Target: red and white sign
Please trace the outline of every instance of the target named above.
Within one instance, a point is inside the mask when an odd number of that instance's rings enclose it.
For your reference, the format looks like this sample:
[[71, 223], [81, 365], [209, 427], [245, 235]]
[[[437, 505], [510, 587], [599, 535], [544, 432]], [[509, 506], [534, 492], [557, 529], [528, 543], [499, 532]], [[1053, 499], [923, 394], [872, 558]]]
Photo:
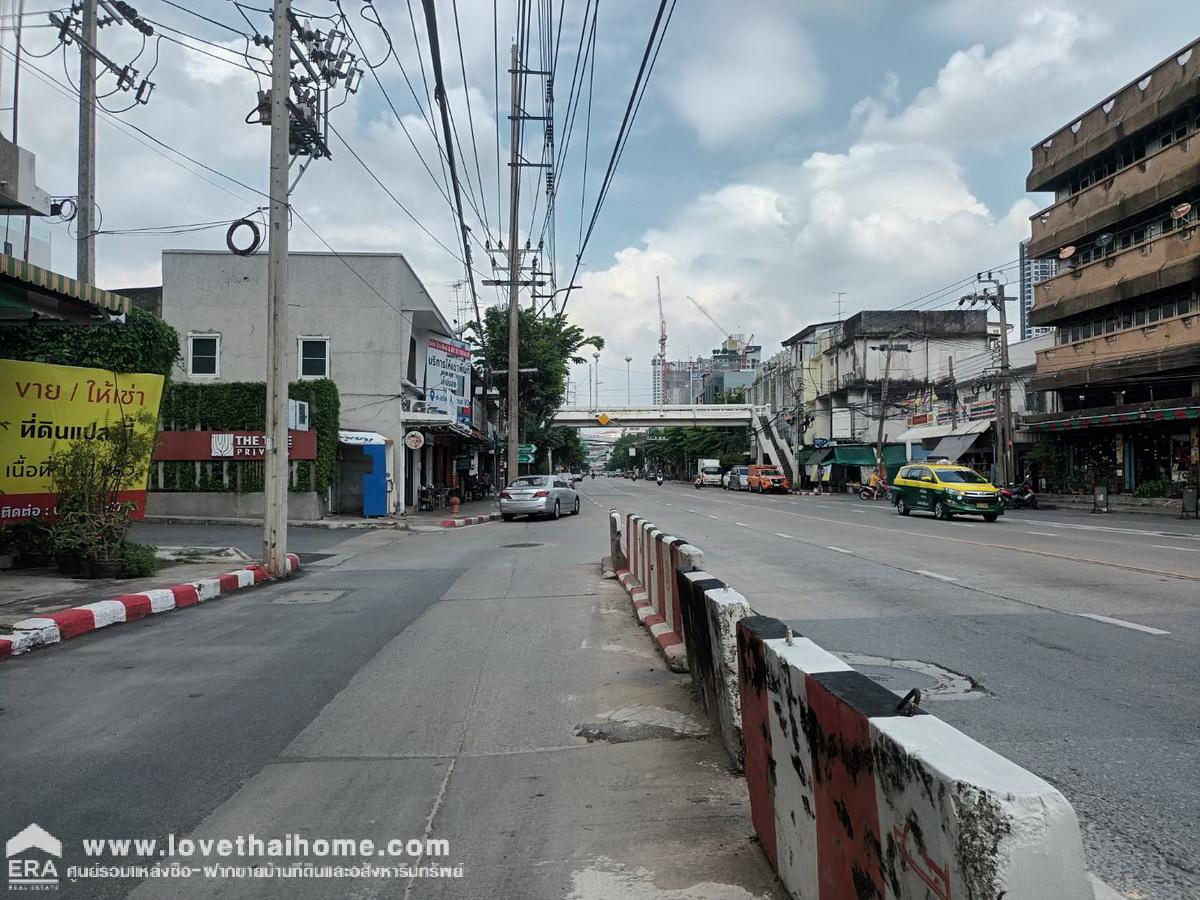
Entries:
[[[164, 431], [159, 433], [153, 457], [154, 461], [190, 461], [261, 460], [266, 458], [267, 442], [265, 434], [260, 431]], [[289, 460], [312, 460], [316, 458], [316, 432], [291, 430], [289, 434]]]

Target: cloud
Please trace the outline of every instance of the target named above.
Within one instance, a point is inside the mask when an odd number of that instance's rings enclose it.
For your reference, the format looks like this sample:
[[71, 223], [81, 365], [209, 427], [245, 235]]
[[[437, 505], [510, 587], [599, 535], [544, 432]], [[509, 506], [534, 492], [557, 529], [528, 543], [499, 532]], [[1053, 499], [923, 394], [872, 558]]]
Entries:
[[740, 11], [732, 23], [729, 16], [709, 17], [702, 36], [685, 39], [689, 48], [667, 87], [668, 100], [705, 146], [713, 147], [737, 141], [759, 142], [767, 134], [775, 132], [797, 116], [815, 110], [823, 99], [826, 83], [806, 33], [794, 19], [777, 11]]

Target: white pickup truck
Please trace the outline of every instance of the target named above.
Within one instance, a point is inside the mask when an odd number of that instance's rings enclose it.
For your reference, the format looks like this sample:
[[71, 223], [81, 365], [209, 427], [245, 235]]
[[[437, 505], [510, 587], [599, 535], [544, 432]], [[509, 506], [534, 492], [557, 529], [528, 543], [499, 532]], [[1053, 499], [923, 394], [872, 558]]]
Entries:
[[698, 459], [697, 464], [697, 474], [694, 482], [697, 489], [708, 486], [717, 487], [722, 487], [722, 472], [718, 459]]

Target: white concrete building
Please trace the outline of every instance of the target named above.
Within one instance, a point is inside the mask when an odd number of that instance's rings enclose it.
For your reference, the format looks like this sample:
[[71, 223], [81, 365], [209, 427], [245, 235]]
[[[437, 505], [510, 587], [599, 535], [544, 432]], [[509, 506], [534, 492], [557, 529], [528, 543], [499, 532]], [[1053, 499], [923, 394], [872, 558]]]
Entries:
[[[456, 445], [470, 435], [469, 414], [465, 428], [455, 411], [430, 412], [425, 404], [426, 361], [430, 342], [452, 342], [453, 331], [403, 254], [296, 252], [289, 254], [286, 366], [288, 380], [328, 377], [337, 384], [341, 398], [340, 429], [373, 433], [386, 439], [389, 483], [388, 514], [415, 504], [421, 486], [446, 484], [454, 470]], [[182, 358], [175, 376], [181, 382], [264, 381], [266, 373], [266, 253], [244, 257], [221, 251], [169, 250], [163, 253], [162, 317], [180, 332]], [[333, 511], [361, 513], [363, 501], [352, 453], [347, 453], [330, 501]], [[413, 428], [426, 434], [425, 446], [416, 451], [405, 448], [404, 434]]]

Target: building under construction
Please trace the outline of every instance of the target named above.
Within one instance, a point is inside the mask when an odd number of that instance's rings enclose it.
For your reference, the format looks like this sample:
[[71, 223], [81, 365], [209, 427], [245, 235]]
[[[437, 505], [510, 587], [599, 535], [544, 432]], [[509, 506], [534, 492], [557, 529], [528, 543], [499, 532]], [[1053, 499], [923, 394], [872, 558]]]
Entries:
[[761, 346], [747, 344], [743, 334], [730, 334], [720, 347], [712, 350], [710, 357], [697, 356], [697, 358], [662, 362], [656, 354], [651, 360], [654, 405], [672, 405], [713, 402], [723, 393], [739, 388], [748, 388], [761, 361]]

